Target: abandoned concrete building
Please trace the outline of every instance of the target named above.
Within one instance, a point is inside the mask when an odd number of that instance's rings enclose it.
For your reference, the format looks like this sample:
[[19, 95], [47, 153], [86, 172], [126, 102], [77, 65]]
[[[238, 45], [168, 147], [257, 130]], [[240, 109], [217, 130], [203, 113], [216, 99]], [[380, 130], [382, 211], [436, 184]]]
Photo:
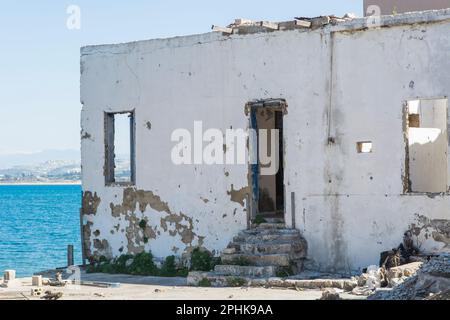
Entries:
[[[186, 256], [194, 247], [201, 247], [217, 255], [245, 255], [256, 264], [269, 265], [271, 256], [292, 258], [291, 252], [308, 267], [323, 271], [356, 272], [379, 261], [380, 253], [398, 246], [406, 230], [411, 232], [421, 253], [430, 254], [447, 250], [450, 244], [450, 200], [448, 96], [450, 92], [450, 9], [387, 16], [360, 18], [323, 17], [311, 19], [303, 18], [279, 23], [238, 20], [232, 25], [205, 34], [110, 45], [87, 46], [81, 49], [81, 133], [83, 192], [81, 219], [84, 258], [151, 251], [155, 257]], [[206, 164], [195, 159], [189, 164], [175, 164], [171, 157], [175, 144], [171, 135], [180, 127], [192, 132], [199, 121], [204, 129], [238, 129], [263, 128], [279, 130], [279, 170], [274, 175], [260, 175], [261, 164], [236, 163]], [[127, 131], [129, 156], [128, 174], [119, 177], [115, 139], [119, 130]], [[276, 238], [278, 246], [244, 246], [253, 236], [262, 241]], [[255, 150], [258, 138], [246, 140], [245, 150]], [[234, 142], [223, 143], [224, 154], [233, 152]], [[265, 220], [254, 232], [256, 216]], [[127, 118], [125, 127], [116, 123], [121, 116]], [[207, 144], [200, 135], [200, 149]]]

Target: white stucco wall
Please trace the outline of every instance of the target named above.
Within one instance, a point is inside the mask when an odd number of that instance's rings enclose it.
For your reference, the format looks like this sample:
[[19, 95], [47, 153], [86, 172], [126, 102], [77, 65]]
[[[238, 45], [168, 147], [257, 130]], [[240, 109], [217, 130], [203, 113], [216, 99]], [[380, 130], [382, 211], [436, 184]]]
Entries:
[[[248, 167], [244, 165], [173, 165], [170, 158], [173, 142], [169, 141], [173, 130], [179, 128], [193, 129], [194, 121], [201, 120], [204, 128], [248, 128], [248, 119], [244, 113], [245, 103], [254, 99], [285, 98], [289, 106], [284, 121], [286, 209], [286, 221], [289, 227], [293, 220], [308, 242], [308, 256], [323, 270], [356, 270], [378, 262], [380, 252], [398, 246], [406, 230], [414, 226], [423, 250], [432, 251], [448, 246], [448, 238], [437, 240], [432, 236], [434, 219], [450, 219], [448, 195], [404, 195], [405, 149], [403, 111], [404, 102], [413, 98], [447, 97], [450, 89], [450, 65], [450, 22], [415, 25], [401, 25], [365, 31], [354, 30], [364, 22], [358, 21], [311, 31], [297, 30], [226, 36], [216, 33], [115, 45], [84, 47], [81, 52], [82, 152], [83, 190], [97, 195], [96, 210], [84, 210], [83, 224], [89, 226], [86, 244], [92, 252], [120, 255], [119, 249], [150, 250], [158, 257], [182, 253], [193, 246], [200, 245], [219, 253], [238, 231], [246, 228], [246, 204], [233, 201], [230, 192], [248, 187]], [[112, 216], [112, 206], [124, 204], [123, 187], [104, 187], [104, 143], [103, 112], [135, 110], [136, 124], [136, 189], [153, 193], [143, 211], [121, 207], [120, 211], [129, 213]], [[144, 217], [155, 234], [146, 244], [142, 242], [143, 231], [135, 226]], [[357, 141], [373, 141], [373, 153], [357, 154]], [[295, 220], [291, 215], [290, 192], [295, 192]], [[450, 12], [442, 11], [433, 20], [450, 19]], [[416, 16], [395, 19], [423, 19]], [[103, 244], [95, 248], [94, 239]]]

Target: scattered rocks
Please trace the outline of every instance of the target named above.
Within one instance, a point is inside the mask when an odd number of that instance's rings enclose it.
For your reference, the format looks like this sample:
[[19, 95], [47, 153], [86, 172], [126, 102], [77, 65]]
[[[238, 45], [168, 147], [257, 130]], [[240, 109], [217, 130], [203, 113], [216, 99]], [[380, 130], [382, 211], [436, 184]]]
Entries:
[[367, 299], [371, 300], [415, 300], [432, 299], [432, 297], [441, 298], [448, 297], [450, 286], [450, 254], [446, 253], [432, 259], [426, 263], [419, 269], [415, 275], [409, 277], [402, 283], [389, 290], [378, 290]]
[[317, 300], [342, 300], [339, 295], [339, 293], [332, 289], [327, 289], [329, 290], [326, 290], [322, 293], [322, 297], [319, 299]]
[[43, 294], [43, 289], [41, 288], [32, 288], [31, 291], [31, 296], [35, 297], [40, 296]]
[[51, 291], [46, 291], [45, 294], [41, 299], [50, 300], [56, 300], [60, 299], [63, 295], [63, 293], [61, 292], [52, 293]]

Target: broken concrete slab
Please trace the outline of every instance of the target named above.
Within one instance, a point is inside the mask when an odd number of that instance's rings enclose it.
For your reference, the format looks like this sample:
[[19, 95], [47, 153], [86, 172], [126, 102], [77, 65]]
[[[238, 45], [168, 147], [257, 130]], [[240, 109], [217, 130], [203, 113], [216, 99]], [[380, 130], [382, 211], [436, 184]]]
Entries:
[[278, 277], [266, 278], [238, 277], [235, 276], [221, 275], [211, 272], [190, 272], [187, 281], [188, 285], [197, 286], [206, 279], [210, 286], [215, 287], [223, 287], [230, 286], [229, 284], [233, 282], [237, 282], [236, 279], [239, 279], [242, 286], [247, 286], [256, 287], [260, 286], [265, 287], [283, 288], [292, 289], [314, 289], [335, 288], [350, 291], [354, 289], [357, 285], [357, 281], [353, 279], [320, 279], [302, 280], [279, 278]]
[[227, 265], [217, 265], [214, 270], [216, 273], [221, 274], [234, 276], [255, 277], [272, 277], [276, 276], [277, 268], [274, 266], [249, 266]]
[[419, 269], [416, 274], [408, 278], [402, 283], [391, 290], [377, 290], [373, 295], [369, 296], [368, 300], [420, 300], [428, 298], [432, 295], [444, 293], [450, 290], [450, 254], [446, 253], [434, 258], [433, 258]]
[[16, 271], [14, 270], [5, 270], [4, 273], [3, 280], [6, 281], [12, 281], [16, 279]]
[[390, 268], [387, 272], [387, 278], [388, 282], [392, 281], [393, 279], [405, 277], [409, 277], [415, 275], [418, 270], [420, 269], [423, 264], [422, 262], [413, 262], [415, 263], [411, 263], [392, 268]]

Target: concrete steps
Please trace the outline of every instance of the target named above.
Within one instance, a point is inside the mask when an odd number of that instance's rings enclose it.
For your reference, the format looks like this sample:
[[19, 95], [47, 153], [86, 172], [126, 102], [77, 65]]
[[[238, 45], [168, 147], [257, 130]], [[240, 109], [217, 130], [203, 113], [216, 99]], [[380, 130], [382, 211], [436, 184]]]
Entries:
[[[230, 253], [240, 252], [250, 254], [270, 254], [283, 253], [300, 252], [304, 252], [303, 248], [307, 247], [306, 246], [306, 242], [301, 240], [293, 242], [274, 241], [268, 242], [233, 242], [230, 249], [236, 249]], [[226, 254], [231, 251], [225, 251], [224, 254]]]
[[238, 242], [255, 243], [276, 241], [281, 242], [291, 242], [297, 240], [302, 239], [301, 235], [299, 230], [291, 229], [251, 229], [249, 230], [241, 231], [237, 236], [233, 238], [233, 242]]
[[257, 226], [260, 229], [285, 229], [285, 224], [283, 223], [262, 223]]
[[307, 252], [307, 244], [299, 230], [285, 228], [285, 224], [275, 219], [261, 224], [256, 227], [248, 230], [244, 230], [239, 233], [222, 253], [221, 258], [222, 264], [215, 267], [214, 272], [192, 272], [189, 274], [188, 281], [191, 285], [198, 285], [200, 282], [204, 284], [206, 283], [212, 286], [233, 286], [242, 285], [250, 283], [258, 283], [258, 281], [275, 277], [277, 274], [284, 275], [291, 273], [298, 273], [302, 271]]
[[286, 267], [290, 266], [291, 258], [289, 254], [253, 254], [235, 253], [237, 254], [221, 255], [222, 263], [229, 264], [238, 263], [240, 262], [255, 266], [267, 266]]

